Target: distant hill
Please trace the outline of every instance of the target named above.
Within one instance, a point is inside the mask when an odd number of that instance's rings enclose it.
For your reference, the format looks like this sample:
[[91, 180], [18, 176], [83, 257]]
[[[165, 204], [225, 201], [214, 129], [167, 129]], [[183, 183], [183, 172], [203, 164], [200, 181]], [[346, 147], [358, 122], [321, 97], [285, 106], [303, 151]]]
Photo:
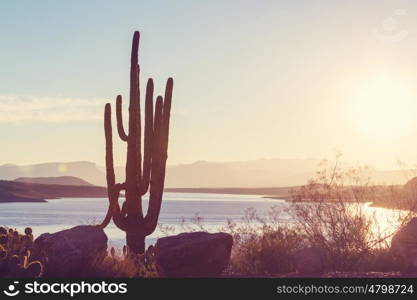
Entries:
[[72, 162], [66, 163], [56, 162], [27, 165], [20, 165], [8, 164], [0, 166], [0, 179], [9, 180], [13, 180], [20, 177], [54, 177], [71, 176], [81, 178], [86, 181], [95, 185], [105, 185], [105, 173], [100, 170], [93, 162]]
[[77, 186], [49, 184], [26, 183], [20, 182], [0, 180], [0, 202], [43, 202], [48, 199], [63, 198], [63, 197], [82, 198], [86, 198], [107, 197], [107, 188], [96, 186]]
[[72, 176], [60, 176], [58, 177], [20, 177], [14, 180], [16, 182], [36, 183], [41, 184], [55, 184], [59, 185], [76, 186], [92, 186], [92, 184], [80, 178]]

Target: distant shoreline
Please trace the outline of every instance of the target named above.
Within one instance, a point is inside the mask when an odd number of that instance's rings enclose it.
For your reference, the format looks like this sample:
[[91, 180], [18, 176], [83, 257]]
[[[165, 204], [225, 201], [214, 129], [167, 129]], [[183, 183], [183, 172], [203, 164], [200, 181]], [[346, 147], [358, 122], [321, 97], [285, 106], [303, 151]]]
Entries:
[[281, 197], [281, 199], [285, 198], [285, 199], [290, 197], [291, 192], [295, 189], [299, 188], [299, 186], [293, 186], [291, 187], [273, 187], [251, 188], [238, 188], [240, 187], [232, 188], [165, 188], [165, 192], [193, 193], [210, 193], [221, 194], [244, 195], [257, 195], [265, 197]]
[[93, 186], [79, 186], [69, 185], [49, 184], [45, 184], [21, 182], [0, 180], [0, 203], [15, 203], [24, 202], [28, 203], [37, 202], [47, 202], [47, 200], [62, 198], [98, 198], [107, 197], [107, 190], [105, 187]]
[[[257, 195], [264, 199], [283, 200], [287, 202], [292, 202], [291, 192], [300, 187], [301, 186], [293, 186], [291, 187], [278, 187], [256, 188], [166, 188], [165, 192], [197, 193], [214, 193], [219, 194], [242, 195]], [[365, 203], [370, 203], [370, 206], [378, 208], [391, 209], [403, 210], [405, 208], [398, 207], [394, 205], [385, 202], [381, 203], [374, 201], [366, 201]]]
[[[32, 183], [26, 183], [0, 180], [0, 203], [46, 203], [50, 200], [64, 198], [107, 198], [107, 188], [98, 186], [82, 186]], [[261, 197], [259, 198], [278, 200], [283, 200], [288, 202], [292, 201], [291, 193], [300, 186], [293, 186], [291, 187], [273, 187], [251, 188], [240, 188], [236, 187], [232, 188], [165, 188], [164, 192], [187, 193], [219, 194], [242, 195], [256, 195]], [[376, 207], [388, 209], [403, 209], [389, 203], [380, 203], [373, 201], [368, 201], [372, 207]]]
[[108, 195], [98, 196], [94, 196], [88, 195], [86, 196], [70, 196], [54, 197], [42, 199], [27, 199], [5, 200], [0, 200], [0, 205], [3, 203], [47, 203], [51, 200], [54, 200], [66, 198], [81, 198], [79, 199], [86, 198], [106, 198], [107, 196]]

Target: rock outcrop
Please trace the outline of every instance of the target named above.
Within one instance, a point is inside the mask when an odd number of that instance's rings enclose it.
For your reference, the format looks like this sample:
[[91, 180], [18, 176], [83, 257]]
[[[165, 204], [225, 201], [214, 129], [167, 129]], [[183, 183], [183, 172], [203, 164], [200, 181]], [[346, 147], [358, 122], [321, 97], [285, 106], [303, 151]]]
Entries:
[[107, 247], [107, 237], [103, 230], [97, 226], [90, 226], [84, 225], [65, 230], [54, 233], [45, 233], [39, 236], [34, 242], [34, 248], [46, 257], [45, 277], [78, 277], [82, 276], [82, 270], [91, 263], [102, 258], [105, 255]]
[[170, 236], [158, 239], [155, 246], [157, 255], [157, 261], [159, 266], [166, 277], [218, 277], [228, 265], [230, 258], [233, 239], [231, 235], [223, 232], [216, 233], [198, 232], [192, 232], [190, 233], [182, 233], [174, 236]]
[[391, 252], [395, 257], [399, 258], [401, 264], [403, 268], [407, 271], [417, 271], [417, 217], [413, 217], [408, 223], [393, 236], [391, 244]]
[[293, 260], [294, 265], [298, 273], [303, 274], [319, 274], [324, 272], [325, 266], [325, 253], [322, 248], [312, 247], [308, 247], [297, 251], [294, 255]]

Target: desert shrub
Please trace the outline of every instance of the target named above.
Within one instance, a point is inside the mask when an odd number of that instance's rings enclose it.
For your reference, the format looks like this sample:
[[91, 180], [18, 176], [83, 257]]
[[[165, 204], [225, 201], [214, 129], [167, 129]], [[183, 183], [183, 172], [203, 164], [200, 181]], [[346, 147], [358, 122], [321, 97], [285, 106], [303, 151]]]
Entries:
[[[411, 189], [405, 192], [402, 186], [372, 186], [369, 175], [372, 170], [368, 167], [344, 168], [339, 161], [340, 156], [336, 156], [335, 162], [324, 161], [315, 177], [305, 185], [293, 191], [288, 211], [292, 221], [282, 219], [283, 212], [277, 207], [272, 207], [266, 216], [259, 217], [254, 209], [247, 210], [241, 224], [237, 224], [229, 220], [227, 225], [222, 230], [233, 234], [234, 242], [230, 264], [227, 270], [228, 274], [249, 275], [270, 275], [295, 271], [292, 262], [294, 253], [302, 247], [320, 247], [326, 254], [326, 271], [381, 272], [389, 272], [401, 270], [401, 261], [390, 252], [390, 241], [393, 235], [415, 215], [416, 199]], [[391, 212], [391, 220], [385, 219], [382, 225], [375, 212], [369, 209], [371, 204], [398, 209]]]
[[304, 245], [303, 237], [295, 229], [280, 222], [278, 207], [271, 207], [266, 216], [259, 217], [254, 209], [247, 209], [242, 223], [238, 225], [230, 220], [223, 231], [230, 233], [233, 237], [234, 241], [230, 264], [226, 272], [231, 275], [235, 274], [244, 275], [266, 275], [291, 272], [294, 270], [292, 262], [292, 257], [295, 251]]
[[[225, 275], [254, 276], [270, 275], [274, 274], [291, 272], [294, 270], [292, 262], [293, 253], [304, 245], [303, 238], [299, 234], [295, 228], [290, 226], [282, 221], [280, 208], [276, 206], [272, 206], [265, 215], [260, 216], [255, 209], [251, 208], [245, 210], [244, 216], [239, 224], [231, 220], [227, 220], [227, 224], [217, 229], [228, 233], [233, 236], [233, 244], [230, 263], [228, 267], [225, 271]], [[180, 232], [209, 231], [202, 217], [197, 212], [192, 218], [188, 219], [183, 218], [180, 223]], [[160, 224], [158, 229], [165, 235], [175, 234], [177, 233], [172, 226]]]
[[159, 277], [163, 274], [156, 262], [156, 253], [153, 246], [148, 247], [144, 254], [135, 254], [130, 252], [125, 245], [122, 252], [118, 252], [113, 248], [110, 249], [110, 253], [102, 259], [98, 259], [92, 262], [90, 266], [88, 266], [85, 276], [92, 277], [123, 278], [130, 278], [143, 277], [150, 278]]
[[[370, 181], [366, 176], [368, 169], [364, 168], [346, 169], [342, 168], [337, 157], [334, 163], [324, 162], [322, 168], [308, 184], [294, 191], [289, 211], [295, 220], [299, 233], [305, 237], [309, 245], [322, 248], [327, 254], [327, 265], [331, 270], [340, 271], [346, 271], [366, 269], [373, 269], [378, 265], [375, 261], [383, 261], [381, 253], [388, 253], [390, 239], [395, 232], [384, 227], [378, 221], [375, 214], [367, 210], [367, 203], [377, 201], [378, 197], [385, 197], [394, 201], [400, 198], [396, 195], [389, 193], [390, 189], [386, 188], [383, 190], [379, 187], [370, 185]], [[399, 211], [395, 220], [391, 220], [397, 227], [401, 227], [413, 215], [413, 211]], [[393, 265], [395, 259], [385, 254], [385, 265]], [[394, 188], [393, 193], [398, 191]]]

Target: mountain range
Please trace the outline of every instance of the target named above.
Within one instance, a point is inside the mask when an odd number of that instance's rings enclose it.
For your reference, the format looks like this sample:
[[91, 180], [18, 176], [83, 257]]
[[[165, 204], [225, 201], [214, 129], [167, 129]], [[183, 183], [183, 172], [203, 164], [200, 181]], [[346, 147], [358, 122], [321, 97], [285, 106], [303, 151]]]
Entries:
[[80, 178], [79, 178], [72, 176], [61, 176], [57, 177], [20, 177], [14, 180], [14, 182], [15, 182], [42, 184], [64, 185], [67, 186], [92, 186], [92, 184]]
[[[311, 179], [319, 168], [320, 159], [283, 159], [275, 158], [273, 159], [263, 159], [247, 161], [225, 162], [218, 162], [198, 161], [194, 163], [173, 165], [167, 166], [166, 188], [233, 188], [240, 187], [247, 188], [295, 186], [304, 184]], [[80, 178], [91, 184], [105, 186], [105, 167], [86, 161], [78, 162], [55, 162], [27, 165], [4, 164], [0, 166], [0, 179], [7, 180], [14, 180], [21, 177], [30, 177], [29, 181], [33, 182], [33, 178], [70, 176]], [[372, 181], [377, 184], [403, 184], [410, 178], [405, 171], [398, 170], [386, 171], [373, 170], [370, 174]], [[115, 167], [117, 180], [122, 181], [124, 177], [124, 167]], [[67, 177], [63, 182], [70, 182]], [[43, 179], [36, 179], [40, 184]], [[20, 178], [19, 181], [26, 181]]]

